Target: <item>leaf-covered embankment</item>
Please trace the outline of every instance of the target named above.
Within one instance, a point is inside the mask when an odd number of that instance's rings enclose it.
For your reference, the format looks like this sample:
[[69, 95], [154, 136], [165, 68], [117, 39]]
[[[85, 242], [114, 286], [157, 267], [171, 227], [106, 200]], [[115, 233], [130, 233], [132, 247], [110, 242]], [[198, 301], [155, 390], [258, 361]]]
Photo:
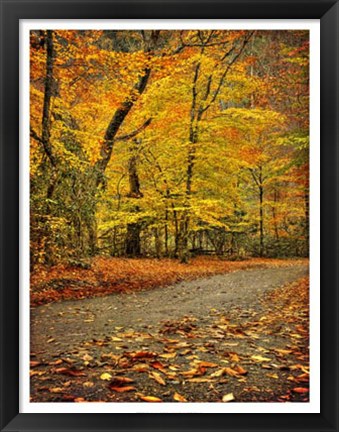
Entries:
[[290, 260], [268, 259], [254, 259], [239, 261], [228, 261], [212, 257], [199, 257], [192, 259], [190, 263], [183, 264], [173, 259], [140, 259], [106, 258], [98, 257], [93, 259], [88, 269], [77, 266], [70, 266], [58, 265], [51, 268], [39, 266], [31, 276], [31, 302], [32, 306], [58, 301], [103, 296], [118, 292], [132, 292], [171, 284], [186, 280], [192, 280], [217, 274], [222, 274], [244, 269], [293, 266], [298, 264], [307, 263], [307, 259]]

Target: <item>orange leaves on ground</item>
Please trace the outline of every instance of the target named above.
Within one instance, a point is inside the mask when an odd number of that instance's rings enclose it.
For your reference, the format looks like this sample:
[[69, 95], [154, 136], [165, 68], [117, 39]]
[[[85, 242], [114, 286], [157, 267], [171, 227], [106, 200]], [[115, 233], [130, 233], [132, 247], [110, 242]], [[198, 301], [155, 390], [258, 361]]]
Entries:
[[139, 352], [134, 352], [126, 353], [124, 354], [133, 359], [151, 358], [157, 357], [158, 354], [153, 352], [145, 351], [137, 351]]
[[120, 393], [132, 391], [136, 390], [136, 388], [135, 387], [130, 385], [125, 385], [134, 382], [134, 380], [130, 378], [126, 377], [116, 376], [111, 379], [111, 380], [109, 384], [109, 389], [116, 392]]
[[264, 357], [260, 355], [252, 355], [251, 358], [253, 360], [256, 362], [268, 362], [272, 360], [271, 358]]
[[235, 398], [233, 394], [234, 393], [230, 393], [225, 395], [222, 397], [222, 402], [230, 402], [234, 400], [235, 400]]
[[206, 361], [203, 361], [199, 362], [199, 368], [214, 368], [218, 366], [216, 363], [214, 363]]
[[229, 367], [226, 367], [222, 369], [218, 371], [217, 370], [217, 375], [210, 375], [215, 377], [217, 376], [221, 376], [226, 374], [233, 377], [237, 377], [239, 375], [237, 371]]
[[132, 391], [136, 390], [136, 388], [132, 386], [121, 386], [123, 387], [116, 386], [112, 386], [110, 383], [109, 387], [111, 391], [112, 390], [119, 393], [125, 392]]
[[67, 368], [61, 367], [63, 368], [58, 368], [53, 371], [56, 373], [66, 375], [74, 377], [86, 376], [86, 375], [83, 371], [75, 369], [76, 368]]
[[166, 372], [166, 370], [165, 366], [161, 363], [157, 361], [154, 362], [153, 363], [152, 361], [151, 366], [154, 368], [161, 371], [162, 372]]
[[248, 371], [243, 368], [239, 365], [236, 365], [234, 368], [235, 371], [240, 375], [247, 375]]
[[159, 398], [154, 396], [150, 396], [144, 395], [139, 393], [139, 394], [136, 395], [142, 400], [146, 402], [161, 402], [163, 401]]
[[161, 354], [160, 357], [167, 359], [171, 359], [175, 358], [177, 354], [174, 351], [173, 353], [169, 353]]
[[173, 400], [177, 401], [178, 402], [187, 402], [187, 399], [183, 396], [176, 392], [175, 392], [173, 396]]
[[151, 372], [149, 375], [151, 379], [152, 378], [153, 379], [161, 385], [165, 386], [166, 384], [165, 380], [163, 379], [159, 373], [155, 372]]
[[134, 382], [134, 380], [128, 377], [116, 376], [114, 377], [113, 377], [110, 383], [112, 385], [119, 385], [123, 384], [130, 383]]
[[298, 393], [307, 393], [309, 392], [309, 388], [297, 387], [298, 388], [293, 388], [293, 392]]
[[[232, 272], [238, 270], [252, 268], [281, 267], [297, 264], [296, 260], [261, 259], [257, 258], [243, 261], [227, 261], [212, 257], [199, 257], [192, 259], [189, 264], [181, 264], [178, 260], [170, 259], [136, 259], [130, 260], [126, 259], [97, 257], [87, 263], [87, 269], [71, 266], [67, 266], [60, 264], [51, 268], [37, 266], [31, 277], [31, 305], [38, 305], [68, 299], [75, 299], [108, 295], [115, 292], [128, 292], [168, 285], [184, 280], [191, 280], [207, 276]], [[305, 260], [298, 260], [304, 263]], [[244, 336], [239, 333], [239, 337]]]

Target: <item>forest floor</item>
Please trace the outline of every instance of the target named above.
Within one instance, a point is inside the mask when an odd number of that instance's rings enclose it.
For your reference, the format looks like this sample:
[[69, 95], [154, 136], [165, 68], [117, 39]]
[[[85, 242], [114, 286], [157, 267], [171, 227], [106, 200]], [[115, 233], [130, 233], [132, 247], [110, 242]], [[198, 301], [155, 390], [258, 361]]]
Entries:
[[[149, 402], [155, 401], [172, 402], [305, 402], [309, 400], [309, 310], [308, 264], [306, 260], [275, 261], [253, 265], [240, 266], [233, 272], [202, 277], [148, 290], [123, 292], [80, 300], [61, 301], [31, 308], [31, 402], [37, 402]], [[57, 273], [51, 272], [45, 279], [55, 280]], [[38, 285], [49, 283], [41, 277]], [[136, 267], [135, 260], [127, 265]]]

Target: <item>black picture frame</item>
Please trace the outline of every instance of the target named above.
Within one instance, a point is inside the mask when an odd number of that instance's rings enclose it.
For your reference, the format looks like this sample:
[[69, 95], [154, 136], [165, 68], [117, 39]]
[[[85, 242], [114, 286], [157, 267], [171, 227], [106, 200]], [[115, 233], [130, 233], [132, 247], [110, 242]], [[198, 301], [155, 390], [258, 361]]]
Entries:
[[[1, 431], [8, 431], [147, 431], [281, 431], [314, 431], [323, 432], [338, 431], [338, 345], [338, 240], [337, 235], [338, 199], [338, 77], [338, 57], [339, 6], [337, 1], [329, 0], [180, 0], [165, 1], [147, 0], [79, 0], [67, 1], [0, 0], [1, 8], [1, 240]], [[19, 414], [19, 193], [19, 19], [54, 19], [161, 18], [210, 19], [215, 18], [260, 19], [321, 19], [321, 25], [321, 414], [103, 414]]]

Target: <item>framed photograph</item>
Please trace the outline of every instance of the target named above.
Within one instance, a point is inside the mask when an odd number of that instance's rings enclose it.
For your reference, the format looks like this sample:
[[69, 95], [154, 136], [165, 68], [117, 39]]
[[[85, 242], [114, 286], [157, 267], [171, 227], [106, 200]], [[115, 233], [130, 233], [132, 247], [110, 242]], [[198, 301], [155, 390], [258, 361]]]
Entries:
[[1, 1], [2, 44], [1, 49], [2, 116], [1, 295], [1, 430], [208, 430], [338, 430], [338, 306], [337, 265], [338, 3], [334, 1], [198, 1], [109, 1], [41, 1]]

